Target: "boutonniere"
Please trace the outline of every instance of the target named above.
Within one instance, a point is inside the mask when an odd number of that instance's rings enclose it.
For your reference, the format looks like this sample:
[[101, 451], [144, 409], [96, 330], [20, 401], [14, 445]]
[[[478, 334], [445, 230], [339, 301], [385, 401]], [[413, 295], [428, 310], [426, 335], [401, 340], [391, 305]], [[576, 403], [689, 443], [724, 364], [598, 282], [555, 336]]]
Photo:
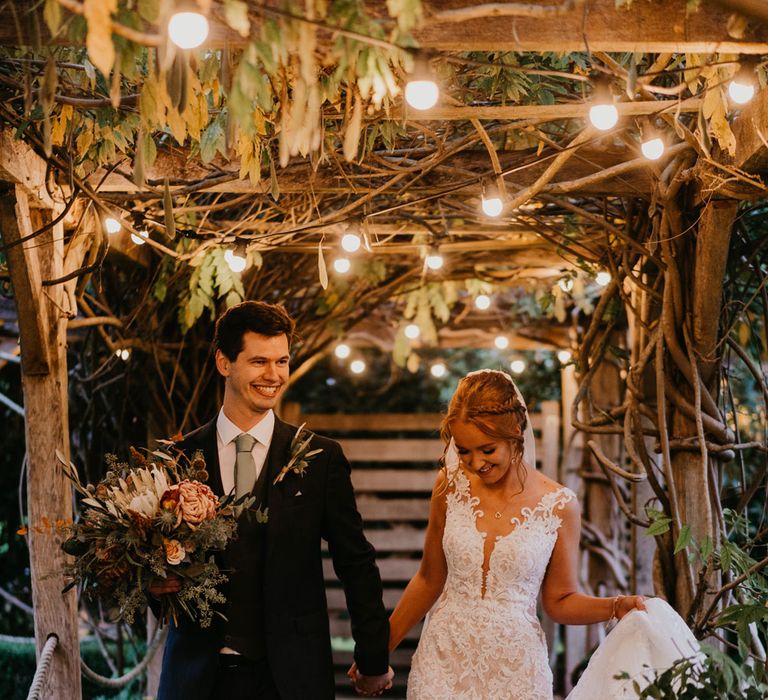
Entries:
[[310, 459], [322, 452], [322, 449], [309, 450], [309, 446], [313, 433], [310, 431], [304, 431], [305, 422], [298, 429], [291, 442], [290, 451], [290, 457], [288, 462], [281, 470], [273, 481], [273, 486], [282, 481], [287, 474], [291, 471], [303, 477], [309, 465]]

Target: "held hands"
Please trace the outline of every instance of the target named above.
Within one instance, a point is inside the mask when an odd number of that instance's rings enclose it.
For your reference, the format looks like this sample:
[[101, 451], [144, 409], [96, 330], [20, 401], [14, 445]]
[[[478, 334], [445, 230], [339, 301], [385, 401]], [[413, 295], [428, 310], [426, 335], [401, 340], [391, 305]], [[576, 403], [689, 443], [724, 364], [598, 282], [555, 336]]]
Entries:
[[640, 595], [625, 596], [623, 595], [618, 595], [613, 598], [612, 614], [610, 620], [616, 619], [621, 620], [627, 614], [633, 610], [646, 610], [645, 603], [645, 597]]
[[354, 662], [347, 673], [353, 684], [358, 695], [366, 697], [374, 697], [381, 696], [384, 691], [392, 687], [392, 680], [394, 676], [394, 670], [389, 666], [387, 673], [376, 676], [367, 676], [360, 673]]
[[178, 593], [181, 589], [181, 578], [175, 574], [171, 573], [164, 579], [158, 578], [153, 579], [149, 586], [149, 592], [153, 597], [157, 597], [163, 594], [172, 593]]

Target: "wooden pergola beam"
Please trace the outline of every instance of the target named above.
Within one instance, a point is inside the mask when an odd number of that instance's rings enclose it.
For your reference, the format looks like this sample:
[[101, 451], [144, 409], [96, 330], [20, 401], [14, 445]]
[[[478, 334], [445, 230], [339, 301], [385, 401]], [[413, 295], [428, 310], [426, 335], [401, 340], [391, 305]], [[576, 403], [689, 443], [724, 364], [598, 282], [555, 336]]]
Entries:
[[[698, 10], [689, 12], [684, 1], [649, 1], [629, 3], [618, 9], [614, 0], [586, 0], [574, 3], [573, 9], [562, 14], [548, 17], [524, 16], [495, 16], [491, 14], [461, 21], [450, 21], [446, 19], [450, 11], [488, 3], [459, 0], [429, 0], [427, 20], [422, 28], [415, 32], [416, 41], [424, 48], [453, 51], [499, 51], [560, 52], [591, 51], [657, 53], [726, 53], [759, 54], [768, 52], [764, 27], [751, 27], [742, 39], [728, 35], [728, 20], [732, 12], [725, 8], [702, 3]], [[542, 0], [541, 7], [551, 7], [562, 4], [562, 0]]]
[[[586, 0], [575, 2], [569, 11], [547, 16], [513, 16], [509, 8], [502, 16], [477, 9], [494, 4], [468, 0], [430, 0], [426, 5], [425, 22], [413, 35], [420, 46], [437, 51], [482, 51], [563, 52], [586, 51], [659, 53], [724, 53], [757, 54], [768, 53], [768, 44], [763, 26], [750, 26], [742, 39], [728, 35], [728, 20], [734, 9], [704, 3], [695, 11], [687, 13], [685, 0], [656, 0], [636, 2], [618, 9], [614, 0]], [[4, 45], [38, 46], [50, 43], [63, 43], [62, 39], [52, 39], [42, 19], [42, 4], [28, 1], [15, 3], [13, 13], [6, 8], [0, 15], [0, 42]], [[228, 28], [214, 25], [205, 48], [243, 47], [247, 40]], [[757, 0], [718, 0], [722, 3], [762, 17], [745, 5], [758, 6]], [[449, 12], [470, 8], [475, 16], [461, 21], [461, 15], [450, 17]], [[543, 0], [540, 7], [551, 9], [562, 4], [562, 0]], [[380, 16], [385, 13], [382, 2], [371, 9]]]
[[[650, 191], [653, 183], [650, 169], [645, 167], [622, 173], [621, 177], [601, 178], [601, 174], [637, 158], [639, 153], [628, 148], [615, 146], [609, 142], [582, 147], [564, 166], [552, 181], [552, 186], [593, 176], [578, 191], [585, 194], [639, 195]], [[344, 176], [336, 169], [319, 168], [315, 171], [309, 163], [294, 163], [276, 173], [281, 194], [314, 192], [320, 194], [366, 193], [379, 187], [385, 178], [393, 176], [395, 172], [378, 174], [348, 173]], [[490, 159], [485, 151], [465, 151], [456, 154], [437, 166], [426, 182], [409, 187], [409, 194], [414, 197], [449, 186], [454, 186], [462, 176], [466, 179], [491, 171]], [[167, 177], [173, 190], [183, 188], [187, 184], [207, 177], [212, 173], [181, 150], [159, 152], [156, 162], [147, 174], [148, 181], [155, 184], [157, 198], [162, 198], [161, 184]], [[513, 171], [507, 178], [520, 187], [530, 186], [542, 173], [550, 162], [544, 159], [536, 160], [535, 152], [502, 151], [498, 154], [502, 170]], [[106, 174], [100, 170], [90, 176], [88, 181], [94, 188], [100, 183], [99, 191], [106, 195], [131, 195], [142, 192], [130, 178], [117, 172]], [[215, 181], [203, 191], [221, 193], [271, 193], [271, 181], [267, 177], [257, 184], [236, 178], [228, 181]], [[236, 158], [230, 161], [217, 160], [212, 164], [223, 172], [239, 174], [239, 162]], [[468, 184], [461, 192], [462, 196], [479, 196], [482, 190], [479, 180]]]

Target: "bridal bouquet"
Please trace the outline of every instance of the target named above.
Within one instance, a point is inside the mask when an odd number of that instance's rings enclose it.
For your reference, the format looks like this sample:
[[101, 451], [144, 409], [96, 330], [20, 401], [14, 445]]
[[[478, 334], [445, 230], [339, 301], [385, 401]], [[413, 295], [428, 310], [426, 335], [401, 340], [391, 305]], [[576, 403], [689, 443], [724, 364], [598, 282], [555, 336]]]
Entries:
[[208, 476], [201, 452], [188, 459], [181, 455], [175, 458], [163, 452], [150, 452], [146, 456], [131, 448], [131, 463], [119, 462], [113, 454], [106, 457], [109, 469], [105, 478], [96, 485], [83, 485], [74, 465], [59, 457], [67, 475], [83, 498], [81, 517], [71, 527], [62, 549], [75, 558], [67, 573], [72, 580], [67, 589], [79, 583], [88, 596], [99, 599], [111, 609], [115, 618], [131, 622], [147, 603], [147, 590], [152, 578], [164, 578], [172, 572], [181, 578], [181, 591], [160, 595], [161, 621], [177, 620], [181, 612], [198, 621], [203, 628], [211, 624], [215, 604], [226, 602], [217, 587], [228, 579], [213, 559], [212, 552], [223, 550], [235, 534], [240, 511], [251, 505], [246, 498], [234, 502], [231, 496], [219, 499], [204, 482]]

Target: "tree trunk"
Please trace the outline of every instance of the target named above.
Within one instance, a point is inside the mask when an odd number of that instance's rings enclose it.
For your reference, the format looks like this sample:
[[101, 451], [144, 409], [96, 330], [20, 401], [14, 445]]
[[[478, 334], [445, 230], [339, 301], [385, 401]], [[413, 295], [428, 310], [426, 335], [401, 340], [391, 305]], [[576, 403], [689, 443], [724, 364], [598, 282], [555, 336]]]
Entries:
[[[59, 224], [27, 243], [9, 248], [7, 255], [17, 308], [20, 334], [27, 456], [27, 488], [30, 556], [36, 644], [38, 656], [49, 634], [56, 634], [59, 639], [41, 696], [55, 700], [81, 697], [81, 678], [76, 594], [74, 590], [61, 594], [66, 582], [63, 574], [66, 558], [60, 548], [61, 537], [57, 526], [71, 521], [73, 510], [71, 486], [58, 465], [56, 450], [69, 457], [65, 315], [70, 311], [64, 285], [43, 287], [40, 281], [59, 277], [63, 268], [63, 225]], [[50, 220], [52, 210], [30, 209], [30, 198], [18, 185], [0, 199], [0, 226], [5, 244], [9, 246]]]
[[[716, 401], [718, 394], [718, 369], [721, 365], [722, 351], [718, 345], [720, 334], [719, 324], [722, 304], [723, 282], [733, 224], [737, 209], [737, 201], [717, 201], [708, 203], [702, 210], [695, 241], [682, 248], [683, 259], [693, 257], [692, 279], [681, 279], [682, 318], [678, 327], [677, 342], [690, 361], [692, 375], [701, 379], [701, 391], [706, 390]], [[695, 540], [700, 544], [707, 536], [715, 545], [719, 541], [721, 513], [719, 502], [719, 484], [714, 476], [718, 471], [706, 451], [677, 450], [671, 453], [671, 466], [676, 488], [681, 525], [688, 525]], [[676, 438], [694, 437], [705, 430], [696, 421], [680, 410], [675, 410], [671, 417], [671, 434]], [[676, 607], [684, 616], [689, 614], [694, 592], [683, 576], [677, 576]], [[668, 382], [679, 382], [678, 371], [667, 371]], [[696, 404], [696, 395], [692, 386], [685, 396], [692, 404]]]

